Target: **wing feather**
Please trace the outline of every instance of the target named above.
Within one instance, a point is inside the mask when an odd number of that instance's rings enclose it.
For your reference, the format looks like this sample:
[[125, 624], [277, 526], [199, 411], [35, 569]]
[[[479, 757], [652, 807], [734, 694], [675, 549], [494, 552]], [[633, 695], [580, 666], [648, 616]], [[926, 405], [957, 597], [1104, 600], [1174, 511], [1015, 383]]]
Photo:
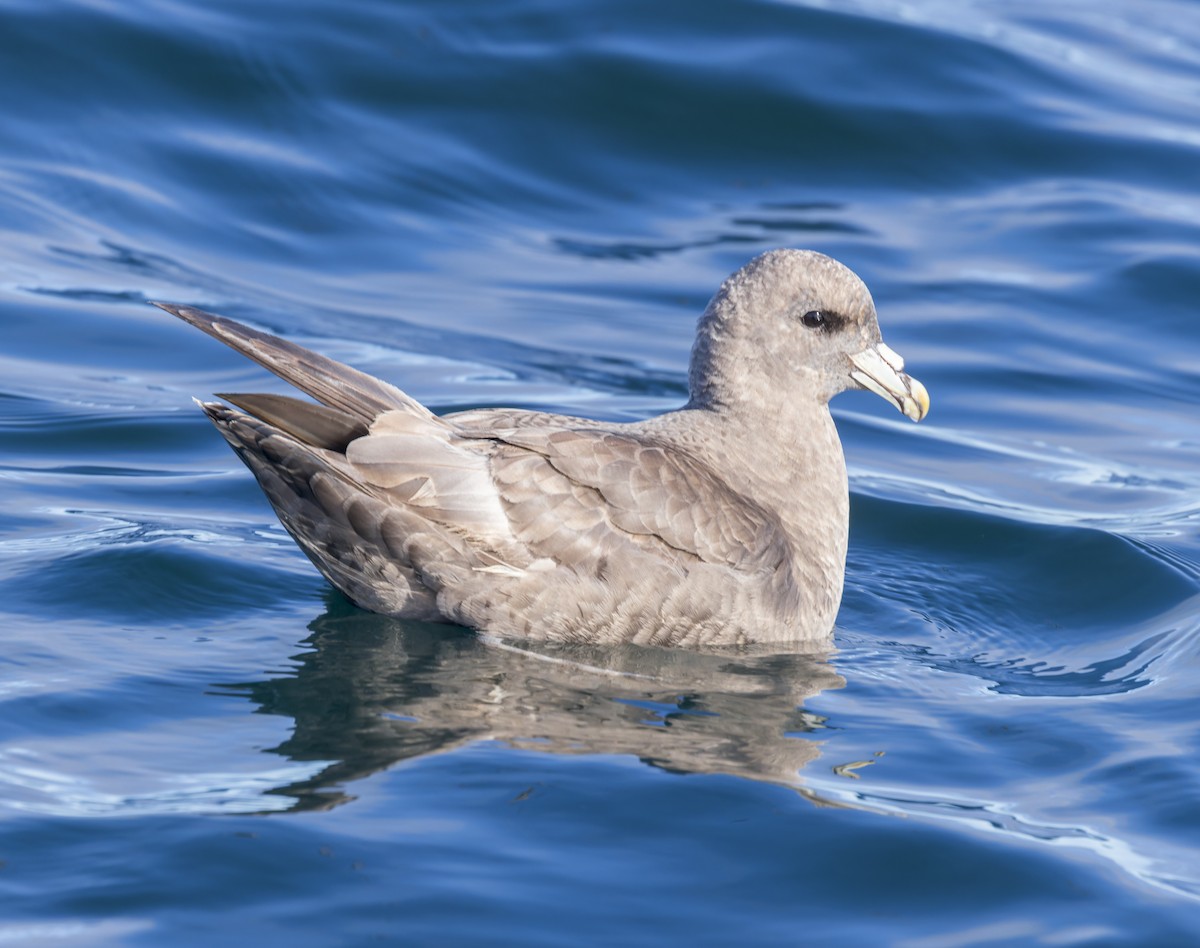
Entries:
[[318, 401], [368, 425], [383, 412], [401, 409], [427, 419], [436, 418], [429, 410], [395, 386], [288, 341], [194, 307], [154, 301], [154, 305], [200, 329], [261, 365]]
[[[547, 550], [546, 515], [559, 520], [562, 546], [578, 548], [578, 540], [587, 539], [593, 556], [607, 541], [605, 530], [662, 544], [683, 558], [680, 562], [697, 560], [748, 571], [776, 570], [790, 554], [778, 517], [730, 487], [701, 462], [676, 448], [670, 449], [634, 434], [600, 429], [552, 429], [528, 427], [487, 433], [509, 447], [494, 454], [491, 467], [516, 538], [531, 541], [532, 553], [562, 559], [564, 551]], [[531, 461], [529, 451], [544, 460], [544, 466]]]

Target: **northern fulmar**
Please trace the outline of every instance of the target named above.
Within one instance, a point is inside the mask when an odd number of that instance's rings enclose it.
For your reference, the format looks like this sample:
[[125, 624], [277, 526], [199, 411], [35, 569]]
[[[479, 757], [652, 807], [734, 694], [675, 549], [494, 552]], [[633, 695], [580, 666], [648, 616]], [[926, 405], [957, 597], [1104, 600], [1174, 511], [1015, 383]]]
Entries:
[[759, 255], [723, 282], [699, 319], [688, 373], [690, 399], [683, 407], [640, 422], [621, 424], [526, 410], [478, 409], [438, 416], [396, 387], [284, 340], [189, 306], [155, 303], [269, 369], [316, 401], [271, 394], [224, 394], [199, 405], [254, 474], [284, 526], [328, 581], [361, 608], [391, 616], [460, 624], [500, 637], [574, 642], [709, 646], [767, 643], [797, 648], [827, 645], [842, 594], [848, 531], [848, 483], [842, 447], [829, 410], [830, 397], [852, 387], [874, 391], [915, 422], [929, 411], [925, 386], [903, 372], [903, 360], [883, 343], [871, 294], [847, 266], [812, 250], [776, 250]]

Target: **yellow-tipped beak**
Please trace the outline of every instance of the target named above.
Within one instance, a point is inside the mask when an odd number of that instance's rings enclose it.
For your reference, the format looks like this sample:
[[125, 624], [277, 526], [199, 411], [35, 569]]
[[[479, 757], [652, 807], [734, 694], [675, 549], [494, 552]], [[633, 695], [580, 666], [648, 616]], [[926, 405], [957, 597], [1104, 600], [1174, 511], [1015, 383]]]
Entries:
[[921, 382], [903, 372], [904, 361], [900, 356], [881, 342], [850, 357], [851, 362], [854, 368], [850, 375], [860, 386], [881, 396], [914, 422], [919, 422], [927, 415], [930, 405], [929, 393]]

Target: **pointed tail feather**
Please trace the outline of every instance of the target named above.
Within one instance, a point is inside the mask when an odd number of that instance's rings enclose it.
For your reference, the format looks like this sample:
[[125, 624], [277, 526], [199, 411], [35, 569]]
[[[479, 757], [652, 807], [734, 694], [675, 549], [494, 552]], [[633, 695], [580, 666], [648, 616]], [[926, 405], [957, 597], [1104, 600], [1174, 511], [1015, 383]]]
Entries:
[[217, 397], [230, 403], [261, 420], [280, 429], [303, 443], [344, 454], [350, 442], [368, 434], [367, 425], [345, 413], [325, 405], [278, 394], [218, 393]]
[[193, 307], [162, 302], [152, 302], [156, 306], [180, 318], [253, 360], [323, 404], [339, 411], [366, 425], [384, 412], [400, 409], [428, 418], [434, 417], [428, 409], [396, 387], [350, 367], [280, 338], [248, 327], [233, 320], [211, 314]]

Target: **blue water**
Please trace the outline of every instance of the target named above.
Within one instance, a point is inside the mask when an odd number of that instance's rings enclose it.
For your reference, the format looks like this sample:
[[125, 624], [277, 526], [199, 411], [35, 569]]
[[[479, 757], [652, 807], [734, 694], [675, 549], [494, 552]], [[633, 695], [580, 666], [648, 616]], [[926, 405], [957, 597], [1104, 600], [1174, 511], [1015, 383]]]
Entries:
[[[1040, 3], [949, 0], [818, 2], [262, 2], [11, 0], [0, 11], [0, 945], [900, 945], [1192, 945], [1200, 931], [1200, 411], [1200, 8], [1190, 0]], [[189, 397], [279, 387], [260, 370], [143, 302], [174, 299], [245, 319], [397, 382], [438, 410], [511, 404], [628, 420], [681, 403], [694, 318], [722, 277], [773, 246], [811, 247], [843, 259], [873, 287], [886, 338], [933, 394], [932, 415], [917, 427], [865, 392], [834, 403], [851, 470], [852, 523], [846, 592], [830, 656], [583, 650], [542, 658], [494, 648], [462, 629], [401, 623], [356, 611], [328, 588], [276, 522], [256, 485]]]

